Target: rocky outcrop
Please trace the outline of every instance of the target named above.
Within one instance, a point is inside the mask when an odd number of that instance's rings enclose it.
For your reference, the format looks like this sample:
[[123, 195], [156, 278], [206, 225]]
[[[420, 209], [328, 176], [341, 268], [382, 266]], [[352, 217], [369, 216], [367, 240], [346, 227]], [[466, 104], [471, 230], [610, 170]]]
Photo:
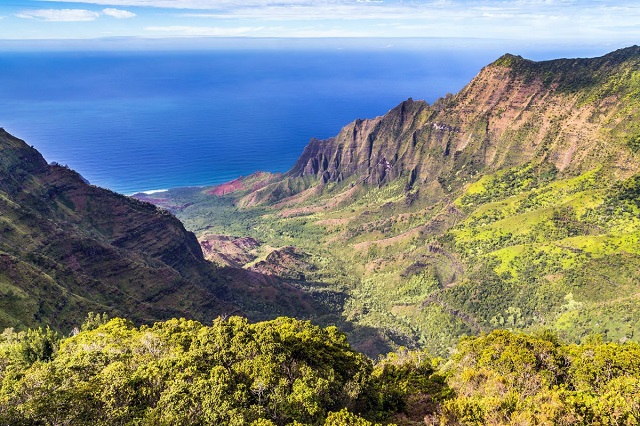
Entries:
[[222, 235], [207, 235], [199, 237], [199, 241], [205, 256], [207, 259], [223, 266], [240, 267], [256, 259], [256, 255], [251, 252], [261, 245], [256, 239], [249, 237], [234, 237]]
[[317, 269], [309, 260], [310, 255], [293, 246], [289, 246], [274, 250], [266, 256], [265, 260], [260, 261], [253, 266], [251, 270], [267, 275], [302, 281], [306, 281], [306, 273], [314, 271]]
[[391, 181], [410, 172], [416, 167], [418, 159], [413, 151], [404, 146], [406, 137], [413, 138], [413, 129], [420, 127], [423, 119], [429, 108], [425, 102], [409, 100], [390, 111], [387, 115], [370, 120], [357, 120], [342, 129], [338, 136], [328, 140], [311, 140], [294, 166], [286, 175], [290, 177], [316, 176], [322, 183], [337, 182], [356, 176], [360, 182], [376, 185]]
[[239, 191], [256, 191], [272, 182], [280, 177], [280, 174], [263, 172], [259, 171], [245, 177], [241, 177], [225, 183], [217, 185], [206, 191], [209, 195], [224, 196]]

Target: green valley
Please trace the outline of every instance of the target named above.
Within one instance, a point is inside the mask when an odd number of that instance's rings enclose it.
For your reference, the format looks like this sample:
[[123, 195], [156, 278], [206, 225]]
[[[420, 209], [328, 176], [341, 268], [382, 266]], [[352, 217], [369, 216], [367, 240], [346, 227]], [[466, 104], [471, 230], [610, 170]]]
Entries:
[[[220, 238], [251, 238], [255, 243], [240, 251], [246, 255], [237, 266], [286, 279], [327, 300], [336, 292], [346, 296], [331, 301], [355, 347], [375, 356], [386, 346], [402, 345], [425, 348], [435, 354], [448, 355], [460, 335], [471, 335], [499, 328], [534, 331], [543, 328], [553, 329], [565, 340], [578, 342], [595, 332], [610, 341], [623, 342], [640, 336], [640, 310], [636, 308], [640, 290], [640, 217], [637, 137], [640, 109], [640, 47], [630, 47], [599, 58], [534, 62], [508, 54], [483, 69], [460, 93], [439, 100], [432, 105], [409, 99], [384, 116], [350, 123], [336, 137], [324, 141], [312, 140], [291, 170], [283, 175], [256, 174], [216, 188], [182, 188], [141, 198], [169, 208], [198, 237], [203, 247]], [[216, 245], [208, 257], [217, 262], [229, 264], [219, 255], [238, 246]]]

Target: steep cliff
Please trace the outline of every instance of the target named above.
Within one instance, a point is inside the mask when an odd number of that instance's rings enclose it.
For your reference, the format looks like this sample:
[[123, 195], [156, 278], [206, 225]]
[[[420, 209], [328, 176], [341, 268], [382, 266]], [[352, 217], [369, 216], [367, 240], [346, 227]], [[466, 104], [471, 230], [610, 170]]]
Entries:
[[629, 176], [639, 168], [631, 163], [628, 150], [623, 149], [630, 130], [637, 132], [637, 72], [640, 61], [640, 48], [632, 46], [595, 59], [570, 59], [536, 62], [507, 54], [486, 67], [458, 94], [441, 99], [432, 105], [410, 99], [402, 103], [381, 117], [355, 121], [345, 127], [336, 137], [325, 140], [312, 140], [283, 180], [261, 190], [259, 197], [252, 193], [243, 203], [270, 202], [290, 196], [312, 185], [346, 181], [356, 184], [381, 185], [404, 177], [409, 187], [439, 179], [447, 192], [466, 183], [479, 173], [532, 162], [552, 165], [565, 175], [578, 174], [599, 164], [619, 169], [619, 177]]

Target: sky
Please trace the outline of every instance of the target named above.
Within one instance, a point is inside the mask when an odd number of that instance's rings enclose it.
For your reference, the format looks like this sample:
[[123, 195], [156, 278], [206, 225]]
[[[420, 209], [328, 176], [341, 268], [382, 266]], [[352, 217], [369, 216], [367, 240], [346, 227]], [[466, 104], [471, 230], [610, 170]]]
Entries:
[[626, 46], [640, 42], [640, 0], [488, 0], [478, 1], [454, 0], [121, 0], [0, 0], [0, 40], [141, 39], [181, 38], [186, 37], [301, 38], [350, 37], [360, 38], [419, 37], [427, 38], [525, 41], [531, 43], [584, 43]]

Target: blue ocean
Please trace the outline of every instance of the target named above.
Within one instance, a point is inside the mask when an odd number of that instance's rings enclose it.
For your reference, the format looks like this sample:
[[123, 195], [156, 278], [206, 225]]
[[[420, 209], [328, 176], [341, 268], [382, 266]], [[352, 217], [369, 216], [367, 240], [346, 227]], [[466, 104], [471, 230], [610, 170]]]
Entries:
[[336, 135], [342, 127], [357, 118], [368, 118], [382, 115], [408, 97], [432, 102], [447, 93], [458, 91], [485, 65], [497, 57], [494, 52], [472, 52], [431, 49], [323, 50], [286, 49], [256, 50], [235, 50], [191, 51], [98, 51], [4, 52], [0, 54], [0, 126], [39, 150], [47, 160], [66, 165], [76, 170], [92, 183], [125, 194], [184, 186], [201, 186], [219, 183], [257, 171], [284, 172], [292, 166], [310, 138], [326, 138]]

